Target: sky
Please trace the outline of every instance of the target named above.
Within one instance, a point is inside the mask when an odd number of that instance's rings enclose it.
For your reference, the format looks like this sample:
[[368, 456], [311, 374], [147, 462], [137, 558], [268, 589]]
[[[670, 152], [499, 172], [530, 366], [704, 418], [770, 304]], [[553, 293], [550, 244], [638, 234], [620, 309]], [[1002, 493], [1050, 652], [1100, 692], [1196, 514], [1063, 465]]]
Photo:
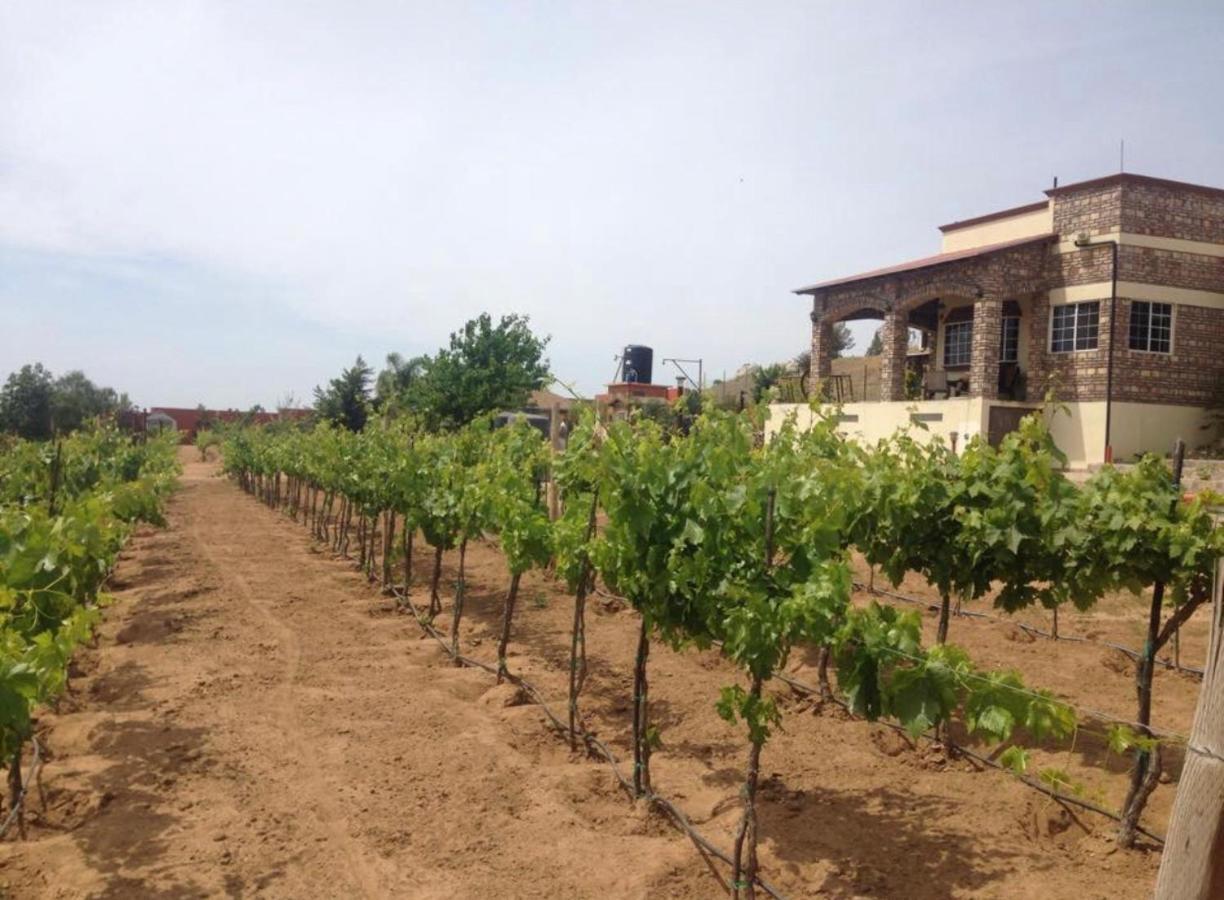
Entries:
[[[547, 335], [555, 375], [588, 395], [612, 377], [619, 348], [637, 342], [655, 348], [657, 382], [674, 376], [661, 357], [702, 358], [707, 381], [753, 363], [790, 359], [810, 342], [809, 301], [792, 293], [799, 286], [937, 252], [940, 224], [1042, 199], [1056, 175], [1063, 184], [1116, 172], [1123, 138], [1127, 171], [1224, 187], [1224, 2], [1055, 2], [543, 3], [275, 2], [0, 0], [0, 375], [36, 360], [58, 373], [77, 368], [144, 405], [233, 407], [309, 401], [313, 389], [361, 355], [378, 369], [387, 353], [432, 353], [466, 320], [482, 312], [527, 314], [535, 331]], [[869, 344], [873, 323], [855, 323], [857, 353]]]

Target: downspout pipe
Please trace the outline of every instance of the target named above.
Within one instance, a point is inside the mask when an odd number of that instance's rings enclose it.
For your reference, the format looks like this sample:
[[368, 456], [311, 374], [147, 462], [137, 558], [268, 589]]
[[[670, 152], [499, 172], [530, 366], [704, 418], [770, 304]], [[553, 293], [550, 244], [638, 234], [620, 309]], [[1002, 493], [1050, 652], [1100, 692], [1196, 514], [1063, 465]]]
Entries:
[[1075, 247], [1083, 249], [1107, 244], [1111, 246], [1112, 265], [1111, 270], [1111, 291], [1109, 311], [1109, 341], [1107, 350], [1106, 371], [1104, 446], [1104, 463], [1113, 463], [1113, 451], [1111, 435], [1112, 413], [1112, 390], [1114, 366], [1114, 352], [1116, 327], [1119, 241], [1115, 239], [1096, 241], [1084, 237], [1075, 239]]

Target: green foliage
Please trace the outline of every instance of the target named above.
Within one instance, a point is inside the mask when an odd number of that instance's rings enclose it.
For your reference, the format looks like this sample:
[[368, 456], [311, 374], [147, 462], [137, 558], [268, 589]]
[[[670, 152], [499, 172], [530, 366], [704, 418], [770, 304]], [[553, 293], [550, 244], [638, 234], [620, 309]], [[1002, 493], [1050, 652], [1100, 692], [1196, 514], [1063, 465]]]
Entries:
[[[849, 601], [850, 580], [842, 548], [840, 527], [848, 499], [840, 455], [827, 446], [832, 430], [801, 433], [788, 426], [765, 448], [756, 446], [757, 420], [712, 409], [698, 418], [686, 440], [666, 440], [654, 422], [611, 423], [601, 450], [601, 491], [608, 520], [595, 554], [602, 577], [631, 600], [654, 632], [670, 645], [721, 643], [723, 652], [755, 683], [767, 681], [785, 661], [793, 644], [801, 639], [819, 642], [832, 634]], [[753, 743], [765, 740], [777, 711], [757, 689], [747, 693], [737, 686], [724, 691], [720, 709], [725, 717], [744, 719]]]
[[498, 535], [511, 575], [521, 574], [529, 569], [546, 565], [553, 553], [553, 530], [544, 501], [543, 485], [548, 459], [548, 447], [540, 432], [521, 420], [494, 431], [486, 449], [482, 448], [483, 466], [482, 476], [473, 487], [480, 499], [474, 504], [481, 507], [482, 518]]
[[548, 362], [544, 357], [549, 337], [539, 338], [531, 331], [527, 316], [503, 315], [495, 326], [487, 312], [466, 323], [462, 330], [451, 334], [448, 347], [441, 349], [427, 365], [426, 372], [413, 391], [415, 405], [433, 428], [457, 429], [487, 414], [520, 408], [526, 404], [531, 391], [541, 388], [550, 377]]
[[744, 722], [748, 730], [750, 743], [764, 744], [770, 733], [770, 728], [781, 728], [781, 714], [773, 697], [764, 697], [747, 692], [739, 685], [721, 687], [719, 699], [715, 705], [720, 717], [732, 725], [739, 719]]
[[52, 406], [54, 387], [51, 373], [39, 363], [25, 365], [18, 371], [10, 374], [0, 394], [0, 429], [13, 433], [28, 440], [45, 440], [50, 438], [53, 432], [52, 421]]
[[222, 441], [221, 435], [217, 431], [210, 429], [201, 429], [197, 431], [194, 444], [200, 454], [201, 461], [206, 461], [208, 450], [221, 445]]
[[864, 355], [870, 357], [881, 356], [883, 352], [882, 338], [880, 328], [873, 333], [872, 339]]
[[[6, 765], [31, 733], [33, 708], [54, 698], [65, 687], [68, 662], [74, 648], [88, 637], [99, 617], [97, 606], [106, 600], [101, 588], [134, 521], [159, 521], [162, 502], [171, 489], [177, 469], [173, 438], [136, 444], [110, 428], [94, 432], [79, 432], [55, 445], [19, 442], [0, 455], [0, 760]], [[57, 503], [50, 503], [53, 484]]]
[[419, 410], [422, 400], [420, 393], [423, 380], [431, 361], [428, 356], [418, 356], [406, 359], [401, 354], [392, 352], [386, 356], [386, 367], [376, 376], [374, 405], [385, 417], [393, 417]]
[[355, 432], [364, 428], [368, 415], [370, 396], [369, 391], [373, 371], [359, 354], [353, 366], [342, 370], [340, 376], [331, 380], [326, 388], [315, 387], [315, 412], [321, 419], [335, 423]]
[[1005, 749], [999, 757], [1000, 765], [1017, 775], [1022, 775], [1027, 773], [1030, 761], [1030, 754], [1025, 749], [1014, 745]]
[[[1027, 687], [1014, 670], [981, 670], [955, 645], [922, 646], [920, 616], [884, 606], [851, 607], [847, 553], [855, 546], [894, 581], [918, 571], [947, 596], [977, 597], [996, 586], [1001, 607], [1089, 605], [1104, 591], [1165, 580], [1179, 597], [1194, 596], [1222, 547], [1201, 504], [1180, 501], [1162, 462], [1150, 459], [1126, 473], [1106, 467], [1080, 491], [1063, 475], [1061, 457], [1040, 417], [1030, 417], [996, 449], [972, 440], [958, 458], [946, 445], [905, 432], [867, 449], [841, 439], [835, 416], [818, 414], [805, 432], [790, 418], [764, 446], [758, 440], [763, 424], [756, 415], [707, 410], [694, 418], [687, 432], [668, 430], [642, 416], [601, 425], [588, 415], [571, 431], [565, 452], [554, 459], [542, 438], [523, 422], [492, 432], [483, 419], [447, 433], [428, 433], [407, 417], [354, 433], [326, 423], [309, 432], [240, 429], [226, 437], [225, 466], [234, 474], [291, 475], [353, 502], [367, 517], [394, 508], [434, 546], [446, 549], [485, 533], [497, 535], [512, 576], [551, 562], [572, 591], [591, 567], [641, 613], [649, 635], [673, 647], [718, 645], [744, 676], [721, 690], [716, 707], [725, 720], [742, 724], [758, 748], [780, 724], [779, 710], [765, 687], [797, 643], [832, 647], [843, 694], [856, 714], [894, 719], [914, 735], [952, 721], [993, 744], [1005, 745], [1021, 733], [1032, 740], [1066, 740], [1078, 726], [1072, 709], [1048, 692]], [[0, 458], [0, 496], [39, 496], [39, 479], [17, 477], [10, 492], [2, 468], [16, 459], [15, 471], [46, 471], [46, 458], [21, 445]], [[543, 489], [550, 472], [565, 503], [559, 521], [549, 522]], [[1002, 765], [1026, 773], [1028, 754], [1015, 746], [1001, 749]], [[1145, 746], [1132, 731], [1117, 731], [1110, 739], [1118, 751]], [[74, 462], [64, 470], [68, 482], [89, 481], [90, 467]], [[589, 529], [596, 497], [603, 512], [600, 529]], [[642, 735], [658, 734], [644, 721]]]
[[1015, 671], [978, 671], [961, 648], [941, 644], [925, 650], [921, 645], [921, 620], [918, 613], [872, 603], [867, 608], [851, 609], [836, 639], [839, 683], [853, 712], [871, 719], [891, 716], [915, 736], [959, 715], [968, 730], [996, 743], [1010, 740], [1016, 728], [1023, 728], [1036, 739], [1066, 738], [1077, 726], [1073, 710], [1047, 692], [1027, 689]]
[[753, 403], [760, 403], [767, 393], [789, 374], [789, 368], [784, 363], [776, 363], [766, 366], [756, 366], [753, 370], [753, 382], [752, 399]]
[[1224, 554], [1224, 530], [1216, 528], [1202, 497], [1189, 502], [1183, 501], [1164, 460], [1148, 455], [1126, 472], [1108, 465], [1092, 476], [1080, 492], [1074, 518], [1058, 538], [1066, 555], [1068, 576], [1074, 579], [1076, 601], [1081, 606], [1107, 591], [1128, 590], [1139, 591], [1158, 581], [1169, 585], [1172, 602], [1177, 606], [1193, 596], [1202, 597], [1209, 591], [1214, 561]]
[[126, 394], [120, 394], [111, 388], [97, 386], [81, 371], [75, 370], [56, 378], [38, 362], [11, 374], [0, 394], [0, 431], [10, 432], [28, 440], [47, 440], [54, 434], [63, 435], [85, 427], [92, 420], [131, 408], [131, 403]]
[[76, 370], [61, 376], [54, 383], [52, 395], [52, 420], [55, 433], [64, 434], [83, 428], [90, 420], [130, 408], [131, 403], [125, 394], [118, 394], [113, 388], [96, 386], [83, 372]]
[[1107, 735], [1107, 745], [1111, 751], [1120, 755], [1127, 753], [1130, 749], [1138, 749], [1151, 754], [1159, 742], [1156, 738], [1142, 735], [1126, 724], [1119, 723], [1110, 726]]
[[552, 474], [562, 499], [562, 515], [553, 523], [554, 559], [555, 572], [564, 582], [571, 593], [575, 593], [584, 574], [589, 576], [593, 566], [592, 557], [598, 553], [595, 547], [600, 538], [598, 532], [591, 533], [592, 505], [596, 502], [601, 463], [599, 430], [592, 412], [586, 411], [575, 428], [569, 434], [565, 452], [554, 461]]

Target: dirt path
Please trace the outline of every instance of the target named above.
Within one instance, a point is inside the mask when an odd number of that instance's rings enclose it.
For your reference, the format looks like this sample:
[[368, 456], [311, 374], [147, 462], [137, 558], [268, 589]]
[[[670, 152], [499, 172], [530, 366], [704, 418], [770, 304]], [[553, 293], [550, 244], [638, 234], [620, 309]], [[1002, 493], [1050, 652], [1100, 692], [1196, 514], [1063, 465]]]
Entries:
[[629, 807], [605, 768], [570, 757], [530, 706], [508, 707], [485, 673], [455, 668], [345, 564], [312, 551], [300, 528], [241, 494], [209, 465], [188, 463], [165, 530], [146, 529], [136, 536], [115, 573], [116, 595], [96, 650], [86, 652], [75, 666], [72, 695], [43, 723], [52, 758], [46, 767], [47, 809], [33, 801], [30, 841], [0, 847], [0, 884], [11, 897], [507, 897], [708, 896], [713, 883], [687, 842], [660, 822]]

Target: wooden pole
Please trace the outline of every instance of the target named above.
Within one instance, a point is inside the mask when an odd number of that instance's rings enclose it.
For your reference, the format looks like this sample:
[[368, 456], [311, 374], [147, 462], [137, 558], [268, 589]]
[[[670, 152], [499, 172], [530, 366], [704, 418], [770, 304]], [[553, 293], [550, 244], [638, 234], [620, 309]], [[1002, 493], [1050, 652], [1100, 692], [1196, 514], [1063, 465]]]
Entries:
[[1207, 662], [1183, 770], [1174, 803], [1155, 890], [1155, 900], [1210, 900], [1224, 896], [1224, 560], [1219, 560], [1216, 567], [1212, 624]]
[[[561, 450], [560, 417], [558, 404], [554, 403], [550, 410], [550, 438], [551, 456], [555, 458]], [[555, 465], [551, 470], [547, 490], [547, 503], [550, 521], [556, 521], [560, 516], [560, 499], [556, 484], [555, 471]]]

